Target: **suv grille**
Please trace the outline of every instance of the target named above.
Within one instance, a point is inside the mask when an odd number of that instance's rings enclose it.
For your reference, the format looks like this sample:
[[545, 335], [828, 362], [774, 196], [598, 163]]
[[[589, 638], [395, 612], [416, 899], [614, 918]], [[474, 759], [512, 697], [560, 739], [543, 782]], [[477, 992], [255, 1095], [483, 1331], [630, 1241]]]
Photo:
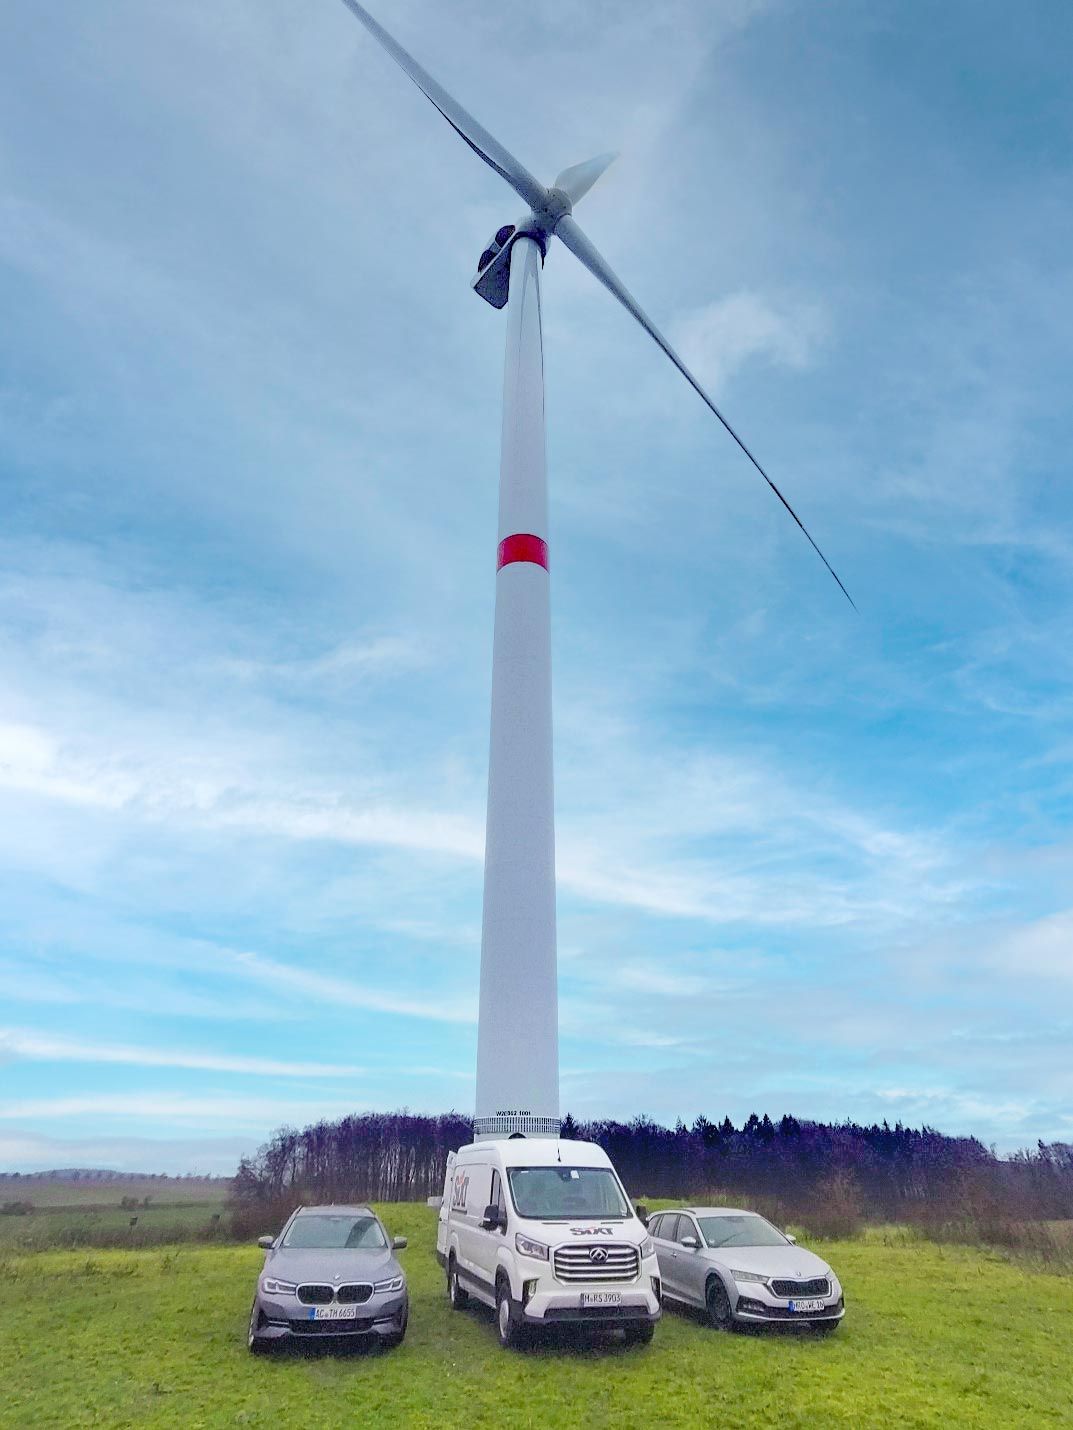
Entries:
[[554, 1272], [557, 1279], [566, 1282], [623, 1281], [635, 1279], [639, 1273], [639, 1255], [637, 1247], [627, 1244], [602, 1242], [598, 1244], [570, 1245], [558, 1248], [554, 1251]]
[[297, 1290], [297, 1297], [302, 1304], [313, 1305], [329, 1304], [333, 1298], [333, 1287], [325, 1284], [301, 1284]]
[[782, 1298], [805, 1297], [825, 1297], [830, 1294], [830, 1286], [827, 1277], [822, 1277], [805, 1280], [773, 1279], [770, 1284], [773, 1295]]
[[373, 1292], [373, 1286], [368, 1283], [341, 1285], [336, 1292], [336, 1299], [341, 1304], [360, 1304], [369, 1300]]

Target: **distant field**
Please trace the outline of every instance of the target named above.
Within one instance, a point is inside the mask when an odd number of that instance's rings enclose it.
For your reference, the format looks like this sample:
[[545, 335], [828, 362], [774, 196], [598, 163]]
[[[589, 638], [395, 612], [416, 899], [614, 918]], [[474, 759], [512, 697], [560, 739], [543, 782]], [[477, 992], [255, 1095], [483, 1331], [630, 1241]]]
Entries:
[[211, 1201], [217, 1203], [226, 1199], [231, 1184], [225, 1179], [191, 1178], [119, 1178], [109, 1181], [73, 1181], [26, 1175], [15, 1178], [8, 1176], [0, 1177], [0, 1204], [14, 1200], [31, 1201], [35, 1207], [108, 1206], [117, 1205], [122, 1197], [134, 1197], [141, 1201], [147, 1196], [154, 1202], [179, 1203]]
[[20, 1257], [0, 1252], [0, 1426], [29, 1426], [336, 1426], [351, 1422], [387, 1427], [652, 1427], [657, 1426], [810, 1427], [1073, 1425], [1073, 1279], [1025, 1269], [975, 1249], [942, 1247], [879, 1231], [858, 1242], [816, 1246], [834, 1262], [847, 1289], [848, 1313], [844, 1327], [827, 1341], [802, 1333], [725, 1336], [679, 1314], [668, 1314], [647, 1349], [604, 1345], [501, 1352], [488, 1314], [450, 1312], [434, 1255], [434, 1215], [421, 1205], [381, 1207], [390, 1232], [410, 1236], [403, 1258], [411, 1281], [411, 1333], [396, 1353], [287, 1355], [256, 1361], [245, 1350], [245, 1327], [261, 1254], [252, 1246], [182, 1247], [171, 1251], [47, 1252]]

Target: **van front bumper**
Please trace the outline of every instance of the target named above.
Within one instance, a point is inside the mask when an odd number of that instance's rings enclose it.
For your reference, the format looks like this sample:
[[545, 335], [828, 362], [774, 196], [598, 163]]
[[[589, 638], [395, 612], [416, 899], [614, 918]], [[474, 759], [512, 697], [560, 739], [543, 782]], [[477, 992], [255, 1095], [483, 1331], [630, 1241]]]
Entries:
[[[583, 1306], [579, 1289], [539, 1288], [523, 1302], [521, 1309], [523, 1322], [535, 1326], [569, 1323], [593, 1325], [617, 1326], [640, 1322], [658, 1322], [661, 1316], [660, 1300], [651, 1286], [632, 1285], [621, 1289], [621, 1301], [615, 1306]], [[600, 1290], [610, 1289], [602, 1286]]]

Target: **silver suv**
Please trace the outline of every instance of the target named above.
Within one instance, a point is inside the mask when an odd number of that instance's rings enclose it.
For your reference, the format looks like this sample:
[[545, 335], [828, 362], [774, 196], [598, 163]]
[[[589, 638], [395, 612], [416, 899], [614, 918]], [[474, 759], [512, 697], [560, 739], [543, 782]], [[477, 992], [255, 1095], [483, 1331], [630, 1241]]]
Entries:
[[406, 1238], [389, 1239], [380, 1219], [367, 1206], [328, 1206], [298, 1207], [277, 1237], [261, 1236], [257, 1244], [267, 1252], [249, 1317], [248, 1345], [251, 1353], [263, 1352], [285, 1341], [366, 1337], [391, 1347], [402, 1343], [408, 1321], [408, 1292], [404, 1273], [393, 1252], [406, 1247]]

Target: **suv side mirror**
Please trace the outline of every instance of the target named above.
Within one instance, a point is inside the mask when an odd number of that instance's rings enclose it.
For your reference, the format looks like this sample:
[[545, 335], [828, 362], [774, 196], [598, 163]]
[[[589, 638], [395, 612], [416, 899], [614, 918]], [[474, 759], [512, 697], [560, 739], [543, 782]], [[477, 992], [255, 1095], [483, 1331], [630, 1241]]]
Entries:
[[699, 1249], [700, 1244], [698, 1240], [695, 1236], [688, 1234], [681, 1238], [681, 1245], [691, 1250], [695, 1251]]
[[268, 1235], [262, 1235], [257, 1240], [258, 1247], [266, 1251], [273, 1249], [275, 1242], [275, 1238]]
[[635, 1204], [635, 1212], [640, 1222], [647, 1228], [649, 1221], [649, 1216], [647, 1207], [641, 1203]]
[[394, 1237], [392, 1240], [392, 1250], [401, 1250], [406, 1248], [408, 1244], [408, 1239], [405, 1237]]

